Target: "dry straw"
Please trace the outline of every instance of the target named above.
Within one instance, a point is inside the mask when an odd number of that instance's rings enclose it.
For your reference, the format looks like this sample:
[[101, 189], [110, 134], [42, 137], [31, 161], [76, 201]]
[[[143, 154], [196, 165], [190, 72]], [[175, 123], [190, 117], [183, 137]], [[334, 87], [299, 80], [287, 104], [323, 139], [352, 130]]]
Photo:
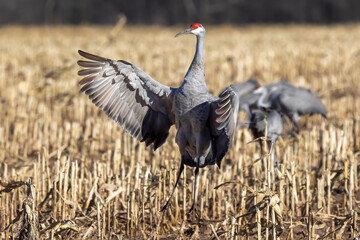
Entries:
[[119, 26], [113, 29], [109, 27], [1, 27], [0, 43], [0, 239], [15, 239], [30, 233], [36, 239], [120, 239], [129, 238], [144, 239], [187, 238], [200, 239], [354, 239], [359, 237], [358, 220], [360, 193], [359, 185], [360, 113], [360, 57], [360, 27], [356, 25], [340, 26], [291, 26], [207, 27], [207, 38], [205, 46], [206, 76], [209, 90], [216, 94], [227, 85], [253, 77], [265, 84], [287, 77], [293, 84], [308, 87], [320, 94], [330, 114], [326, 120], [316, 116], [303, 118], [300, 122], [302, 132], [295, 138], [282, 136], [275, 147], [279, 158], [279, 169], [274, 169], [271, 149], [267, 149], [265, 156], [260, 156], [258, 147], [247, 129], [239, 129], [234, 145], [224, 159], [222, 169], [210, 167], [200, 170], [197, 209], [193, 214], [187, 214], [191, 201], [194, 176], [192, 169], [186, 167], [166, 215], [159, 212], [172, 190], [179, 165], [179, 155], [172, 131], [165, 145], [155, 152], [134, 140], [88, 101], [85, 96], [78, 94], [76, 59], [76, 49], [83, 49], [111, 58], [121, 58], [136, 64], [162, 83], [177, 87], [190, 63], [196, 41], [191, 37], [176, 40], [172, 36], [180, 29], [153, 27], [123, 27], [123, 21], [119, 21]]

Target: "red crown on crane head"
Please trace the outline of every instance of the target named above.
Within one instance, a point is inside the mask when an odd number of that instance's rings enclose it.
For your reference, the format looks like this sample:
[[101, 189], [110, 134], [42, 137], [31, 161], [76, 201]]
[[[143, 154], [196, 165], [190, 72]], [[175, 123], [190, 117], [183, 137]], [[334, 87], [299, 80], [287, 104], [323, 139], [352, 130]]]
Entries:
[[193, 23], [195, 24], [191, 24], [190, 27], [193, 31], [194, 30], [200, 27], [201, 27], [203, 26], [199, 23]]

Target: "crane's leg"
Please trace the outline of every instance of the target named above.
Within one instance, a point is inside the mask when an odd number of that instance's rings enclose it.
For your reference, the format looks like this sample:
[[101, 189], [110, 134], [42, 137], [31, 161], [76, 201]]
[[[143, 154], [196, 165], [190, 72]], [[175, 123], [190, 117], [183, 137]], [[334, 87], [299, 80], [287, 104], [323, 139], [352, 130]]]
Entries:
[[300, 132], [300, 128], [299, 124], [295, 121], [292, 121], [293, 125], [292, 123], [293, 127], [293, 131], [297, 134]]
[[167, 209], [168, 205], [169, 204], [172, 197], [174, 193], [178, 183], [181, 175], [184, 169], [184, 165], [183, 162], [181, 162], [180, 169], [179, 168], [177, 179], [175, 185], [171, 194], [168, 200], [165, 205], [164, 205], [160, 211], [161, 212]]
[[268, 143], [269, 151], [272, 151], [273, 159], [274, 163], [273, 161], [274, 168], [275, 170], [278, 166], [276, 151], [275, 146], [275, 141], [272, 140]]
[[276, 149], [274, 145], [273, 159], [274, 157], [274, 168], [277, 169], [278, 167], [278, 160], [276, 152]]
[[262, 170], [265, 170], [265, 160], [264, 155], [263, 144], [263, 140], [259, 140], [258, 142], [260, 147], [260, 156], [262, 168]]
[[297, 135], [300, 131], [300, 128], [298, 122], [298, 121], [300, 118], [299, 114], [295, 113], [292, 114], [290, 119], [292, 124], [293, 130]]
[[260, 148], [260, 152], [261, 156], [260, 154], [261, 158], [263, 158], [263, 153], [264, 155], [263, 148], [263, 142], [262, 141], [264, 140], [259, 140], [258, 143], [259, 141]]
[[193, 198], [193, 203], [189, 211], [189, 213], [193, 211], [195, 207], [196, 203], [196, 197], [197, 183], [199, 172], [199, 167], [196, 167], [195, 172], [195, 177], [194, 188], [193, 192], [194, 196], [193, 194], [194, 200]]
[[[194, 189], [193, 191], [194, 197], [193, 203], [189, 211], [189, 213], [193, 211], [195, 207], [196, 203], [196, 197], [197, 183], [199, 172], [199, 167], [202, 166], [202, 167], [207, 165], [206, 161], [207, 161], [206, 157], [207, 157], [211, 149], [211, 143], [212, 137], [211, 137], [209, 129], [206, 127], [202, 127], [202, 131], [195, 132], [196, 144], [196, 153], [197, 157], [195, 157], [194, 161], [196, 164], [195, 174]], [[196, 123], [194, 124], [198, 124], [200, 123]]]

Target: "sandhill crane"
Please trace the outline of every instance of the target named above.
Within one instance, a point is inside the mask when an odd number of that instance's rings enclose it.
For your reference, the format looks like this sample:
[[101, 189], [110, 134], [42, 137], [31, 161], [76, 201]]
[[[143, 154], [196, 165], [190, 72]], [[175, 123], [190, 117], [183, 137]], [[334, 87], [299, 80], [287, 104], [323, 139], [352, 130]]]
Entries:
[[261, 93], [259, 100], [259, 106], [261, 107], [275, 109], [280, 113], [286, 115], [290, 120], [296, 132], [299, 132], [299, 126], [297, 122], [302, 115], [309, 114], [311, 115], [316, 114], [320, 114], [326, 118], [327, 114], [326, 108], [317, 95], [310, 90], [302, 87], [296, 87], [292, 85], [285, 80], [279, 82], [268, 85], [269, 86], [262, 87], [256, 90], [257, 93]]
[[174, 188], [168, 200], [161, 210], [162, 211], [166, 209], [173, 195], [185, 165], [195, 167], [195, 176], [193, 196], [193, 202], [190, 212], [194, 208], [196, 200], [196, 191], [199, 169], [209, 165], [217, 164], [220, 168], [221, 161], [231, 144], [236, 127], [237, 116], [239, 105], [239, 100], [237, 96], [237, 91], [234, 87], [230, 86], [223, 91], [218, 98], [209, 93], [205, 80], [203, 52], [205, 29], [201, 24], [195, 23], [183, 32], [178, 33], [176, 37], [185, 34], [194, 34], [197, 39], [195, 55], [180, 87], [172, 88], [161, 84], [152, 78], [138, 67], [128, 62], [122, 60], [116, 61], [91, 54], [79, 50], [79, 54], [89, 60], [79, 60], [78, 65], [85, 68], [77, 72], [81, 76], [85, 76], [79, 83], [82, 87], [80, 91], [85, 93], [95, 105], [103, 110], [107, 115], [121, 126], [133, 137], [147, 145], [153, 144], [154, 151], [163, 144], [168, 136], [170, 127], [174, 124], [177, 130], [175, 139], [181, 154], [181, 162]]
[[[274, 145], [278, 137], [282, 134], [283, 124], [282, 118], [280, 114], [276, 110], [272, 109], [267, 109], [259, 106], [261, 98], [257, 100], [257, 108], [251, 108], [251, 115], [249, 124], [249, 128], [251, 131], [255, 139], [266, 136], [270, 141], [268, 144], [268, 148], [270, 152], [271, 148], [273, 152], [274, 166], [277, 167], [277, 158], [276, 151]], [[261, 156], [263, 156], [263, 147], [261, 139], [259, 142], [260, 146]], [[254, 92], [255, 95], [260, 91], [261, 87], [258, 87]], [[265, 117], [267, 122], [265, 124]]]

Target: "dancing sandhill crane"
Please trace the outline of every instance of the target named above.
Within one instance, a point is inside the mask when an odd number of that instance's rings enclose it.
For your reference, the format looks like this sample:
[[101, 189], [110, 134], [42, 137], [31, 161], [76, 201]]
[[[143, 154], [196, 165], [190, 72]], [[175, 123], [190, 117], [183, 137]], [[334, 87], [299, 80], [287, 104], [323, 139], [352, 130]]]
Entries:
[[190, 212], [194, 209], [196, 201], [196, 191], [199, 168], [216, 164], [220, 167], [221, 161], [232, 142], [236, 126], [239, 103], [236, 89], [230, 86], [217, 97], [209, 93], [205, 80], [203, 50], [205, 33], [205, 29], [200, 23], [195, 23], [183, 32], [178, 33], [175, 37], [186, 34], [194, 34], [197, 40], [195, 55], [180, 87], [176, 88], [171, 88], [156, 81], [138, 67], [126, 61], [121, 60], [116, 61], [98, 56], [79, 50], [79, 54], [88, 60], [79, 60], [78, 65], [85, 68], [77, 72], [81, 76], [85, 76], [78, 84], [83, 86], [80, 91], [85, 93], [95, 105], [101, 109], [121, 126], [133, 137], [147, 145], [153, 144], [154, 151], [163, 144], [168, 136], [170, 127], [174, 124], [177, 130], [175, 139], [181, 155], [181, 162], [174, 188], [168, 200], [161, 210], [166, 210], [173, 195], [185, 165], [195, 168], [195, 175], [193, 195], [193, 202]]
[[[277, 139], [282, 133], [283, 127], [283, 123], [281, 115], [274, 109], [264, 108], [260, 106], [260, 99], [258, 99], [257, 104], [257, 108], [251, 108], [251, 115], [250, 120], [249, 127], [255, 139], [266, 136], [270, 141], [268, 141], [268, 149], [271, 150], [272, 148], [274, 162], [274, 166], [277, 167], [277, 158], [276, 151], [274, 145]], [[261, 154], [263, 157], [263, 147], [261, 139], [259, 142]], [[259, 91], [260, 87], [254, 91], [255, 96]], [[264, 122], [266, 118], [266, 123]]]
[[301, 87], [296, 87], [292, 85], [285, 80], [284, 80], [277, 83], [271, 84], [267, 86], [257, 89], [256, 92], [261, 94], [259, 101], [259, 106], [261, 107], [275, 109], [280, 113], [286, 115], [290, 120], [296, 132], [299, 132], [299, 128], [298, 121], [302, 115], [307, 115], [320, 114], [326, 118], [327, 114], [326, 108], [319, 97], [309, 89]]

